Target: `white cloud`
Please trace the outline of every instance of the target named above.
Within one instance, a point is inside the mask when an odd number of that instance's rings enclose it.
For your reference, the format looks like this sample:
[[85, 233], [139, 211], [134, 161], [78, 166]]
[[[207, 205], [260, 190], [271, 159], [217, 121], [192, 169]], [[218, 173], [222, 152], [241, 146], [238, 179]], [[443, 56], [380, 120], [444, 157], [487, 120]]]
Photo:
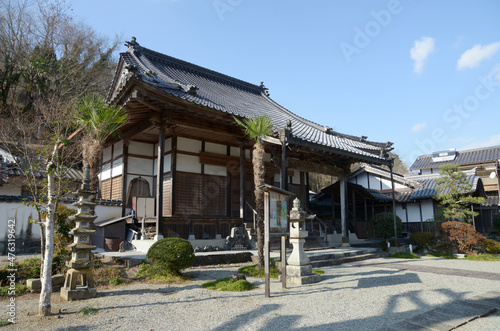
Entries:
[[423, 65], [428, 56], [434, 51], [435, 39], [430, 37], [422, 37], [421, 39], [414, 42], [414, 47], [410, 51], [411, 59], [415, 61], [414, 66], [414, 72], [418, 74], [422, 73], [423, 69]]
[[423, 130], [424, 129], [428, 126], [426, 122], [422, 122], [424, 123], [419, 123], [414, 125], [411, 130], [412, 133], [417, 133]]
[[465, 150], [468, 149], [482, 148], [487, 147], [500, 145], [500, 134], [495, 134], [497, 135], [493, 135], [486, 139], [481, 141], [476, 141], [469, 144], [459, 149]]
[[483, 46], [479, 44], [474, 45], [471, 49], [469, 49], [463, 53], [457, 62], [457, 70], [462, 70], [466, 68], [473, 68], [478, 66], [484, 60], [492, 57], [500, 48], [500, 42], [495, 42], [490, 44]]

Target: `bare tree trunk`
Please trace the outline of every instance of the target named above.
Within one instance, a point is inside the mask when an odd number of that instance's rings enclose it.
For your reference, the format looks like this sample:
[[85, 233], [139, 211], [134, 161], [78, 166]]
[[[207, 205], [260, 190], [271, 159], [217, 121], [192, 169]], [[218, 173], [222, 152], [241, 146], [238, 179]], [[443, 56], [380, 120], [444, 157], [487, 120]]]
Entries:
[[[47, 165], [47, 191], [48, 200], [46, 212], [46, 219], [44, 223], [45, 231], [45, 249], [43, 263], [43, 271], [41, 279], [41, 290], [39, 304], [39, 316], [47, 316], [51, 314], [52, 275], [52, 266], [54, 242], [55, 226], [55, 216], [57, 204], [57, 198], [54, 191], [55, 189], [55, 178], [53, 170], [54, 165], [51, 160]], [[52, 156], [52, 161], [57, 156], [57, 149], [59, 142], [54, 145], [54, 150]]]

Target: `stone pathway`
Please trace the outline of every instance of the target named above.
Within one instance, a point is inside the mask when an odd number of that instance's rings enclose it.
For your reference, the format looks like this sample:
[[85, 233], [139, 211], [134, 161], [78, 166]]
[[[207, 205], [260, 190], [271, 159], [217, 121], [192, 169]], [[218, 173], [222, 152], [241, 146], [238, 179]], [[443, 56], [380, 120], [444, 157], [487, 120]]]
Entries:
[[498, 311], [496, 307], [500, 307], [500, 292], [492, 292], [487, 296], [477, 296], [469, 300], [458, 300], [418, 315], [406, 320], [395, 323], [388, 328], [382, 329], [385, 331], [416, 330], [452, 330], [475, 320], [481, 317], [485, 317]]
[[369, 262], [365, 262], [349, 263], [352, 265], [367, 267], [376, 267], [406, 271], [423, 272], [446, 275], [450, 275], [473, 278], [483, 279], [496, 281], [500, 281], [500, 274], [496, 273], [476, 271], [467, 270], [450, 268], [445, 268], [425, 266], [393, 263], [391, 264], [383, 263]]

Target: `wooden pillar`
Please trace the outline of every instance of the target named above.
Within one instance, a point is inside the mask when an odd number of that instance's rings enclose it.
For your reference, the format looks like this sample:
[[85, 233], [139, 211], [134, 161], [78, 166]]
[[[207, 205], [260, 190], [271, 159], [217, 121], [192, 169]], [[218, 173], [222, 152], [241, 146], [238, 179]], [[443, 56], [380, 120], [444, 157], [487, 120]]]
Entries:
[[156, 207], [156, 225], [157, 233], [154, 239], [159, 239], [163, 238], [163, 228], [162, 224], [163, 214], [163, 194], [164, 172], [164, 164], [165, 142], [165, 131], [163, 127], [159, 127], [159, 132], [157, 154], [157, 174]]
[[176, 176], [177, 144], [177, 136], [173, 136], [171, 144], [172, 144], [171, 149], [171, 195], [170, 199], [171, 203], [171, 214], [173, 217], [176, 213]]
[[287, 150], [288, 138], [291, 132], [291, 122], [289, 119], [284, 130], [281, 138], [282, 142], [282, 148], [281, 152], [282, 159], [281, 159], [280, 182], [280, 188], [286, 190], [288, 190], [288, 179], [287, 168], [288, 164], [287, 159]]
[[309, 173], [310, 172], [306, 172], [305, 174], [306, 178], [306, 200], [304, 205], [308, 208], [309, 208], [310, 194], [309, 195], [310, 190]]
[[246, 162], [245, 153], [245, 146], [244, 142], [241, 142], [240, 145], [240, 218], [244, 221], [246, 214], [246, 171], [245, 166]]
[[341, 213], [342, 243], [342, 247], [350, 247], [349, 240], [348, 232], [348, 228], [347, 201], [347, 176], [343, 175], [340, 179], [340, 197]]
[[301, 171], [299, 173], [299, 177], [300, 195], [300, 199], [303, 207], [308, 205], [305, 203], [306, 199], [306, 193], [305, 188], [306, 190], [305, 182], [304, 173], [305, 172]]
[[122, 183], [122, 217], [126, 216], [126, 209], [128, 201], [127, 200], [127, 184], [128, 178], [127, 180], [128, 168], [128, 149], [129, 141], [124, 139], [123, 144], [123, 157], [122, 155], [123, 161]]

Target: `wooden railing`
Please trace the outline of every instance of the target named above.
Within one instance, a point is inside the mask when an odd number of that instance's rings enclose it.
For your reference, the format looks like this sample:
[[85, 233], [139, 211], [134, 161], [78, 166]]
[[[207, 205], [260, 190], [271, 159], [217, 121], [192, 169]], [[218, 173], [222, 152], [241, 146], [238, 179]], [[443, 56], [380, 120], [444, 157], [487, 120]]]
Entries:
[[[314, 226], [316, 222], [317, 224], [317, 226], [320, 237], [323, 237], [325, 242], [329, 240], [327, 239], [328, 229], [328, 225], [322, 220], [317, 216], [314, 217], [314, 218], [310, 220], [311, 222], [311, 231], [313, 232], [315, 231]], [[313, 214], [310, 209], [306, 207], [307, 208], [305, 208], [308, 213]]]

